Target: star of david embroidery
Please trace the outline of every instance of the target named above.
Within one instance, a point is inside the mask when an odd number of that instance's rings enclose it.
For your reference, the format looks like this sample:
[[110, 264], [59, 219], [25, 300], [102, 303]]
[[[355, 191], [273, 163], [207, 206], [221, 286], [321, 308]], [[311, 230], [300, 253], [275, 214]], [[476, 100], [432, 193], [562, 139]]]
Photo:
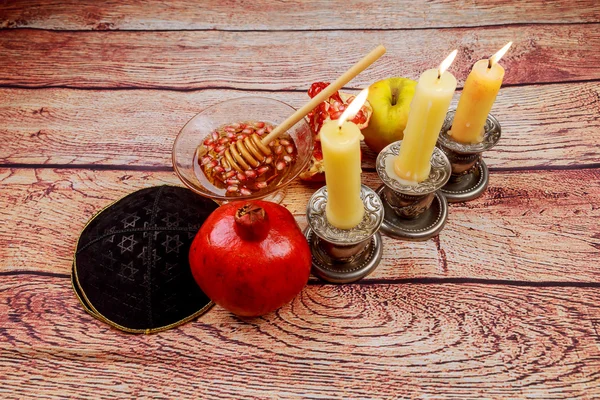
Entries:
[[102, 256], [103, 260], [104, 258], [108, 264], [108, 267], [111, 268], [114, 266], [117, 261], [113, 256], [113, 255], [112, 251], [108, 251], [107, 253], [103, 253]]
[[165, 248], [167, 254], [173, 252], [179, 253], [179, 248], [184, 244], [180, 241], [179, 236], [180, 235], [169, 236], [171, 235], [166, 235], [166, 239], [162, 244]]
[[165, 263], [165, 267], [163, 271], [164, 276], [165, 275], [169, 275], [171, 271], [177, 267], [177, 264], [175, 263], [167, 263], [169, 262]]
[[122, 254], [126, 251], [131, 252], [133, 251], [133, 247], [138, 243], [135, 239], [134, 241], [134, 236], [133, 234], [129, 236], [123, 236], [121, 241], [118, 245], [118, 246], [121, 250], [121, 254]]
[[137, 256], [137, 258], [142, 259], [142, 260], [146, 258], [147, 250], [147, 246], [143, 246], [142, 252]]
[[188, 223], [188, 228], [189, 228], [192, 230], [188, 232], [188, 237], [189, 239], [194, 238], [199, 228], [197, 224], [194, 224]]
[[129, 281], [134, 281], [135, 279], [135, 274], [140, 270], [133, 267], [133, 261], [132, 261], [127, 264], [121, 264], [121, 269], [118, 274], [120, 276], [124, 279], [131, 280]]
[[157, 255], [156, 249], [153, 249], [152, 253], [153, 261], [153, 262], [155, 265], [158, 264], [159, 261], [163, 259], [161, 257]]
[[169, 277], [165, 282], [169, 282], [175, 279], [176, 279], [179, 274], [177, 273], [176, 273], [178, 265], [177, 263], [167, 263], [169, 262], [165, 263], [165, 267], [162, 273], [164, 276]]
[[[154, 210], [154, 206], [153, 205], [149, 205], [145, 207], [144, 206], [144, 211], [145, 209], [147, 215], [151, 215]], [[158, 212], [162, 209], [161, 208], [157, 206], [155, 211]]]
[[179, 217], [179, 213], [175, 212], [176, 213], [167, 213], [167, 216], [161, 220], [167, 225], [165, 226], [169, 228], [174, 227], [178, 227], [180, 222], [183, 220]]
[[121, 222], [124, 224], [123, 228], [135, 228], [136, 222], [141, 218], [136, 214], [138, 213], [131, 213], [133, 214], [128, 214]]
[[[115, 235], [110, 235], [112, 236], [105, 237], [104, 240], [105, 244], [107, 242], [113, 243], [115, 238]], [[107, 233], [111, 233], [115, 231], [115, 227], [111, 227], [110, 229], [106, 229], [104, 233], [107, 234]]]

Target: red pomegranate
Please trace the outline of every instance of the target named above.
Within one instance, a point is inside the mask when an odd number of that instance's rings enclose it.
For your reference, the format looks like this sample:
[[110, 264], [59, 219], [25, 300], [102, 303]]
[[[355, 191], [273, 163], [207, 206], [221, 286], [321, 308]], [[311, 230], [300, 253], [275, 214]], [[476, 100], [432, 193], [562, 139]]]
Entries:
[[284, 207], [274, 203], [263, 201], [236, 201], [222, 206], [215, 210], [204, 223], [194, 239], [189, 254], [190, 265], [195, 280], [208, 297], [216, 303], [237, 315], [250, 317], [263, 315], [272, 311], [291, 301], [301, 291], [308, 281], [312, 260], [311, 253], [307, 242], [291, 213]]

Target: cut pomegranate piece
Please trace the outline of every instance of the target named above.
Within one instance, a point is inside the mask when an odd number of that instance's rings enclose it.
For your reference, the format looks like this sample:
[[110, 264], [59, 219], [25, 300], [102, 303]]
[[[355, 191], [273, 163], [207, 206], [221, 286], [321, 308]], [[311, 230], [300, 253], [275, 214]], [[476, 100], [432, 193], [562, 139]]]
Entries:
[[[307, 168], [300, 175], [300, 179], [307, 181], [325, 181], [322, 151], [320, 143], [319, 132], [325, 121], [338, 119], [349, 104], [354, 100], [355, 96], [339, 92], [336, 92], [325, 101], [320, 104], [307, 115], [308, 120], [314, 135], [314, 145], [312, 158]], [[372, 108], [367, 100], [351, 121], [357, 125], [359, 129], [363, 129], [368, 126], [369, 120], [372, 113]], [[312, 84], [308, 91], [308, 95], [312, 98], [329, 85], [329, 83], [323, 82], [317, 82]]]

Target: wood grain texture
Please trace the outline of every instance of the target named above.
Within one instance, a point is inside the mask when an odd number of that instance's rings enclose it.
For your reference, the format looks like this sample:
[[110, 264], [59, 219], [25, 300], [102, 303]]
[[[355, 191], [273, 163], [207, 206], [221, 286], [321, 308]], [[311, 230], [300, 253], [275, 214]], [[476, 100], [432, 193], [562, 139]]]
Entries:
[[[187, 92], [156, 90], [80, 90], [51, 88], [42, 90], [20, 89], [0, 89], [0, 137], [8, 138], [0, 148], [0, 164], [20, 163], [25, 164], [61, 164], [84, 165], [90, 164], [170, 167], [172, 144], [181, 127], [198, 112], [211, 105], [234, 98], [246, 96], [263, 96], [278, 99], [298, 108], [308, 100], [308, 95], [300, 92], [267, 92], [224, 90], [203, 90]], [[503, 131], [501, 140], [497, 147], [485, 154], [487, 164], [492, 168], [530, 168], [600, 164], [600, 82], [542, 85], [502, 88], [492, 111], [501, 121]], [[375, 156], [367, 151], [363, 159], [365, 168], [373, 168]], [[458, 92], [454, 97], [455, 105], [459, 96]]]
[[[599, 282], [600, 234], [596, 221], [600, 216], [600, 169], [548, 172], [492, 173], [490, 187], [482, 198], [464, 205], [452, 205], [449, 220], [439, 239], [418, 243], [404, 242], [384, 237], [384, 255], [382, 263], [368, 279], [397, 280], [424, 277], [491, 279], [527, 281], [580, 281]], [[97, 210], [139, 188], [167, 183], [178, 184], [176, 176], [170, 172], [69, 170], [59, 169], [6, 169], [0, 169], [0, 201], [8, 206], [0, 211], [0, 217], [5, 223], [0, 226], [0, 271], [39, 271], [68, 274], [77, 237], [86, 222]], [[307, 201], [318, 186], [295, 183], [289, 189], [283, 204], [297, 216], [302, 227], [306, 226], [304, 215]], [[374, 172], [363, 174], [363, 182], [376, 189], [380, 183]]]
[[309, 286], [290, 304], [262, 318], [241, 321], [217, 306], [199, 319], [176, 329], [149, 336], [136, 336], [117, 332], [84, 313], [73, 294], [67, 278], [0, 276], [0, 299], [0, 372], [5, 398], [29, 398], [35, 394], [47, 398], [81, 397], [90, 398], [156, 397], [181, 398], [321, 398], [325, 395], [337, 398], [531, 398], [594, 398], [600, 395], [600, 352], [598, 330], [600, 294], [597, 288], [517, 287], [489, 285], [379, 285]]
[[[325, 398], [600, 398], [600, 135], [600, 2], [593, 0], [463, 2], [459, 0], [350, 2], [318, 0], [311, 2], [184, 1], [167, 2], [68, 0], [0, 0], [0, 337], [0, 399], [47, 398]], [[307, 100], [306, 90], [313, 81], [332, 80], [380, 42], [386, 45], [389, 53], [349, 84], [353, 90], [390, 76], [418, 77], [425, 69], [434, 67], [455, 47], [460, 53], [452, 70], [461, 86], [472, 64], [497, 50], [510, 39], [516, 43], [504, 60], [506, 79], [493, 111], [503, 125], [501, 144], [484, 156], [492, 171], [489, 190], [479, 200], [451, 206], [449, 221], [438, 238], [413, 244], [384, 237], [384, 256], [375, 273], [353, 285], [324, 285], [313, 277], [302, 293], [290, 304], [262, 318], [241, 321], [218, 306], [202, 317], [177, 329], [150, 336], [136, 336], [120, 333], [87, 315], [74, 297], [68, 277], [77, 236], [89, 218], [107, 204], [142, 187], [180, 183], [170, 169], [171, 144], [180, 127], [197, 112], [216, 102], [244, 95], [265, 95], [299, 106]], [[319, 185], [292, 184], [284, 203], [304, 228], [306, 201]], [[363, 182], [374, 188], [380, 185], [373, 168], [373, 153], [365, 151]]]
[[589, 80], [600, 79], [600, 54], [596, 51], [600, 44], [600, 24], [576, 24], [572, 25], [543, 25], [485, 28], [480, 30], [464, 29], [440, 29], [397, 32], [393, 31], [235, 32], [210, 31], [156, 32], [62, 32], [24, 29], [0, 31], [0, 85], [28, 87], [123, 88], [121, 87], [191, 89], [218, 87], [266, 90], [296, 89], [305, 90], [311, 82], [333, 80], [380, 43], [387, 45], [388, 53], [350, 83], [353, 88], [364, 87], [377, 80], [392, 76], [418, 77], [424, 70], [436, 67], [454, 47], [459, 49], [459, 54], [451, 69], [460, 83], [464, 81], [474, 61], [488, 57], [511, 39], [515, 44], [501, 62], [506, 69], [505, 84], [524, 84]]
[[[164, 184], [181, 184], [173, 172], [115, 171], [72, 170], [50, 169], [0, 169], [0, 201], [9, 207], [0, 210], [0, 220], [7, 222], [0, 226], [0, 271], [42, 271], [60, 273], [69, 273], [77, 238], [89, 218], [106, 205], [136, 190], [146, 187]], [[390, 247], [390, 252], [384, 256], [392, 268], [401, 265], [411, 264], [410, 275], [427, 275], [438, 268], [437, 251], [434, 242], [417, 243], [408, 249]], [[295, 183], [289, 187], [287, 196], [282, 204], [297, 216], [301, 227], [306, 227], [304, 215], [308, 200], [319, 184], [306, 185]], [[371, 173], [371, 186], [377, 185]], [[395, 275], [393, 270], [382, 276]], [[15, 231], [21, 232], [18, 237], [14, 236]]]
[[589, 275], [580, 279], [597, 282], [600, 278], [600, 228], [597, 222], [600, 216], [600, 169], [557, 172], [544, 172], [491, 174], [490, 185], [485, 196], [475, 201], [453, 205], [450, 211], [449, 222], [439, 236], [441, 258], [447, 262], [449, 267], [458, 266], [464, 271], [463, 276], [492, 276], [502, 279], [512, 275], [517, 271], [522, 280], [531, 277], [544, 280], [580, 280], [569, 275], [576, 269], [575, 265], [589, 265]]
[[345, 0], [300, 2], [293, 1], [258, 1], [248, 2], [211, 0], [199, 2], [190, 0], [165, 3], [146, 2], [138, 0], [110, 2], [110, 7], [93, 0], [79, 1], [51, 1], [14, 0], [6, 2], [0, 10], [0, 28], [21, 28], [25, 27], [61, 30], [281, 30], [363, 29], [369, 27], [380, 29], [401, 29], [531, 23], [553, 23], [600, 22], [600, 7], [595, 0], [554, 1], [550, 7], [545, 1], [537, 0], [514, 4], [501, 0], [493, 0], [482, 3], [476, 2], [469, 4], [459, 0], [418, 2], [403, 0], [388, 0], [350, 5]]

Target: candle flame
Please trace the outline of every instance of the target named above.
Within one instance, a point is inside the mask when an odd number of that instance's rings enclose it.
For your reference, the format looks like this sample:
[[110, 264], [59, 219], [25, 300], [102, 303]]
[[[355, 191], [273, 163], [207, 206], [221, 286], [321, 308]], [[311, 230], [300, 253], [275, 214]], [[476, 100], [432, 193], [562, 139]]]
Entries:
[[341, 127], [346, 120], [351, 119], [355, 116], [364, 104], [367, 98], [368, 94], [368, 88], [365, 88], [359, 93], [345, 110], [342, 114], [338, 120], [338, 125]]
[[489, 62], [488, 68], [491, 68], [494, 64], [499, 62], [499, 61], [505, 54], [509, 49], [513, 43], [514, 42], [510, 41], [501, 49], [496, 53], [490, 57]]
[[442, 74], [448, 69], [453, 62], [457, 54], [458, 50], [456, 48], [455, 50], [451, 52], [448, 56], [440, 65], [438, 69], [438, 79], [440, 79]]

